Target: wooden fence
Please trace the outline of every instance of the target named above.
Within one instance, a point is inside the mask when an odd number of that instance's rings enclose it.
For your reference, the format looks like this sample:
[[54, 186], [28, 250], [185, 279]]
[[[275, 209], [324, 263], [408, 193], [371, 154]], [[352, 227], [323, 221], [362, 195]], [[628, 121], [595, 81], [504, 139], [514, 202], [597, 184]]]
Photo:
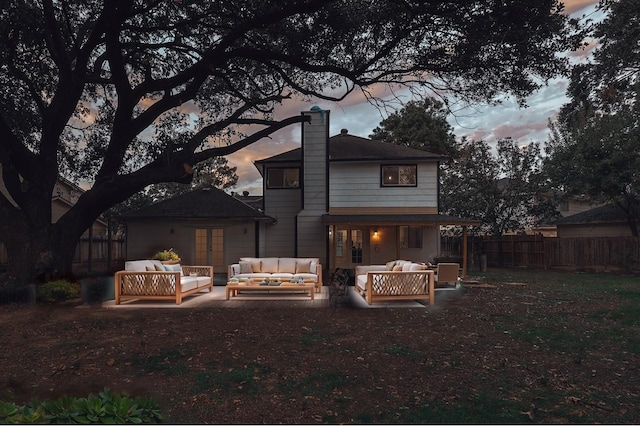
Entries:
[[[77, 246], [72, 266], [74, 273], [81, 275], [94, 274], [111, 274], [116, 270], [121, 269], [125, 258], [125, 240], [121, 238], [109, 240], [107, 237], [94, 237], [90, 239], [83, 237]], [[6, 268], [8, 261], [5, 245], [0, 241], [0, 268]]]
[[[503, 236], [501, 240], [477, 237], [468, 237], [468, 250], [470, 270], [479, 270], [485, 265], [489, 267], [521, 267], [546, 269], [591, 270], [640, 271], [640, 238], [634, 237], [590, 237], [568, 238], [545, 237], [538, 235], [534, 236]], [[442, 252], [453, 257], [461, 253], [461, 243], [454, 241], [456, 237], [447, 237], [442, 240]]]

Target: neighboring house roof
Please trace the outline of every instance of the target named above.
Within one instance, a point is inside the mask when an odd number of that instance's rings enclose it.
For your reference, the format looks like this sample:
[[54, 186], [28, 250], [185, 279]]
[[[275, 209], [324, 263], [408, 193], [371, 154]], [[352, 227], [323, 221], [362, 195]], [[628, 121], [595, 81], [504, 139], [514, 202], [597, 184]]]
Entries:
[[[627, 221], [626, 213], [618, 206], [614, 204], [608, 204], [603, 206], [584, 211], [570, 216], [559, 218], [555, 223], [559, 225], [597, 223], [618, 223]], [[640, 217], [635, 218], [640, 221]]]
[[131, 212], [121, 215], [125, 219], [221, 219], [244, 220], [255, 220], [275, 222], [275, 219], [267, 215], [219, 189], [213, 188], [205, 188], [189, 192], [173, 198], [161, 201]]
[[392, 214], [388, 215], [383, 214], [359, 215], [334, 215], [326, 214], [321, 217], [324, 223], [351, 223], [381, 225], [386, 223], [391, 224], [410, 224], [421, 225], [425, 224], [434, 225], [479, 225], [482, 221], [476, 220], [459, 218], [445, 215], [435, 214], [400, 214], [396, 215]]
[[[329, 161], [362, 161], [385, 160], [414, 160], [447, 161], [450, 157], [432, 153], [417, 149], [386, 142], [372, 140], [348, 134], [344, 128], [340, 134], [329, 138]], [[297, 148], [278, 155], [255, 161], [256, 164], [265, 163], [300, 162], [302, 157], [302, 148]]]

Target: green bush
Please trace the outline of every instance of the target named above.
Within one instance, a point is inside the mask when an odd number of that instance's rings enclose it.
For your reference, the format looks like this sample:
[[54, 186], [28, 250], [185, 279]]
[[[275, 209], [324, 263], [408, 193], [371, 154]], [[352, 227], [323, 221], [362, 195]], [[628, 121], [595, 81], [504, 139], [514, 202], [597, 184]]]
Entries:
[[65, 396], [53, 401], [32, 401], [29, 405], [19, 406], [13, 403], [0, 401], [0, 424], [38, 424], [47, 423], [70, 424], [87, 424], [100, 423], [104, 424], [145, 423], [158, 423], [162, 418], [157, 404], [152, 398], [138, 397], [133, 398], [126, 396], [111, 393], [109, 389], [105, 389], [97, 395], [91, 394], [85, 398], [76, 398]]
[[70, 282], [66, 280], [58, 280], [56, 281], [51, 281], [38, 286], [36, 297], [37, 301], [45, 303], [50, 303], [64, 301], [76, 298], [78, 298], [80, 294], [80, 286], [78, 283]]

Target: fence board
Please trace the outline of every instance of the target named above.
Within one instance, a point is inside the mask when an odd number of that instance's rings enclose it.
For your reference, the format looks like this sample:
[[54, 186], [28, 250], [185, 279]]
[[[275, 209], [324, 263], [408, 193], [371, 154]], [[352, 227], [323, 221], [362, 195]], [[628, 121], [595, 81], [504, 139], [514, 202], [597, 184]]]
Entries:
[[[501, 241], [490, 238], [471, 237], [469, 245], [469, 257], [471, 264], [477, 266], [482, 263], [478, 260], [482, 257], [486, 258], [486, 264], [491, 267], [505, 266], [510, 267], [581, 269], [640, 271], [640, 238], [634, 237], [587, 237], [563, 238], [523, 235], [525, 236], [504, 236]], [[447, 236], [442, 238], [441, 251], [449, 255], [460, 255], [460, 243], [454, 240], [458, 237]]]

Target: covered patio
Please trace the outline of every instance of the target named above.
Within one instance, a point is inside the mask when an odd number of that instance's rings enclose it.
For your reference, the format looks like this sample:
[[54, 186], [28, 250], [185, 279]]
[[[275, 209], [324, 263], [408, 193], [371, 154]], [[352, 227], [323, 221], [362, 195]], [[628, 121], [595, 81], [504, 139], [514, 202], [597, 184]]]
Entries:
[[455, 226], [461, 228], [463, 241], [461, 257], [461, 272], [463, 277], [467, 277], [468, 259], [467, 235], [468, 227], [480, 225], [480, 221], [437, 214], [326, 214], [321, 218], [328, 229], [329, 243], [329, 258], [328, 271], [332, 271], [336, 268], [354, 269], [357, 264], [377, 264], [396, 259], [405, 259], [420, 262], [427, 262], [440, 255], [440, 226]]

